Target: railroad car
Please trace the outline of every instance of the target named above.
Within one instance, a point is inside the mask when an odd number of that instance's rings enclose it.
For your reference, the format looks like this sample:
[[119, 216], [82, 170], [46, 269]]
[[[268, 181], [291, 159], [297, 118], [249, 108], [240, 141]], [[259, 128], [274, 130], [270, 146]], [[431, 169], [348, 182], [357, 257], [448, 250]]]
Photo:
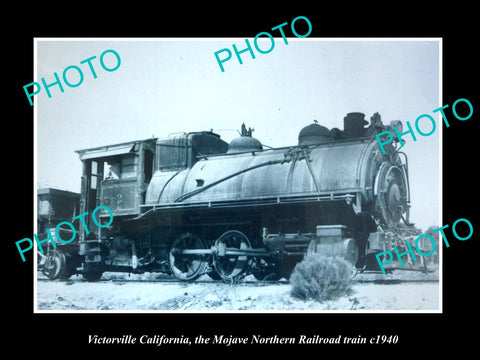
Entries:
[[[79, 235], [73, 247], [64, 248], [68, 256], [58, 257], [64, 251], [61, 245], [51, 254], [53, 278], [78, 273], [90, 281], [98, 280], [105, 271], [120, 271], [132, 273], [153, 272], [169, 273], [182, 280], [193, 280], [206, 273], [215, 280], [235, 281], [250, 273], [259, 279], [288, 278], [293, 268], [308, 252], [322, 252], [325, 247], [335, 247], [338, 254], [362, 269], [378, 267], [374, 255], [395, 246], [384, 233], [409, 225], [410, 196], [407, 157], [400, 149], [397, 139], [385, 146], [385, 155], [380, 149], [375, 135], [395, 127], [401, 131], [401, 122], [396, 120], [385, 126], [379, 114], [375, 114], [367, 121], [364, 114], [356, 112], [345, 115], [343, 130], [336, 128], [328, 129], [315, 121], [300, 130], [297, 145], [271, 149], [252, 136], [252, 130], [243, 125], [238, 137], [227, 143], [212, 131], [190, 132], [86, 149], [76, 151], [83, 166], [81, 181], [80, 213], [91, 212], [99, 205], [109, 206], [114, 216], [113, 224], [103, 228], [95, 226], [91, 218], [85, 216], [85, 224], [80, 224]], [[104, 223], [110, 219], [110, 214], [100, 212], [99, 221]], [[75, 266], [68, 264], [69, 258], [77, 259]]]
[[[39, 188], [37, 191], [37, 229], [36, 233], [39, 239], [43, 239], [47, 238], [47, 232], [54, 233], [55, 227], [63, 221], [69, 221], [79, 212], [79, 206], [80, 194], [74, 192], [51, 188]], [[65, 278], [75, 272], [75, 268], [81, 264], [81, 259], [78, 255], [78, 244], [74, 243], [64, 246], [57, 251], [48, 242], [46, 254], [42, 254], [39, 250], [37, 253], [37, 268], [51, 278]], [[71, 234], [64, 235], [72, 230], [61, 227], [59, 231], [65, 238], [69, 238]]]

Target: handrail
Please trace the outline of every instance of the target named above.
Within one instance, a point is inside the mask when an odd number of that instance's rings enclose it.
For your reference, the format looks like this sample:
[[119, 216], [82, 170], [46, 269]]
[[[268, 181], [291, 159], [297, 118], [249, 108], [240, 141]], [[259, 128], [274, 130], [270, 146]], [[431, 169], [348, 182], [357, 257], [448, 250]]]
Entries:
[[267, 162], [256, 165], [236, 172], [209, 184], [199, 189], [194, 190], [188, 193], [182, 195], [173, 201], [175, 203], [183, 201], [188, 198], [198, 194], [229, 179], [239, 175], [246, 172], [262, 167], [271, 165], [278, 164], [288, 161], [289, 160], [272, 160]]

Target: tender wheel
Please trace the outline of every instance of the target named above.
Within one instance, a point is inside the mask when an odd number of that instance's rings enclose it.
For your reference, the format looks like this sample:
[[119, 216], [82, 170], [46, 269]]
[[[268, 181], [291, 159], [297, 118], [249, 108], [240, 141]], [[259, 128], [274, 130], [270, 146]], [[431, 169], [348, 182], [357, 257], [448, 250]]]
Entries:
[[67, 258], [64, 252], [56, 249], [52, 249], [47, 252], [46, 256], [47, 258], [42, 270], [42, 273], [52, 280], [59, 279], [66, 280], [72, 275], [68, 268]]
[[219, 251], [214, 256], [213, 263], [217, 272], [224, 281], [231, 282], [237, 280], [247, 272], [249, 264], [249, 258], [245, 255], [224, 255], [223, 252], [228, 250], [251, 249], [251, 245], [246, 235], [239, 231], [232, 230], [226, 232], [220, 236], [220, 238], [216, 240], [215, 245]]
[[207, 249], [206, 243], [197, 235], [193, 233], [184, 233], [173, 242], [169, 254], [169, 265], [174, 276], [181, 280], [186, 281], [194, 280], [206, 272], [208, 263], [205, 255], [182, 254], [180, 251], [190, 249]]
[[83, 277], [86, 281], [91, 282], [99, 281], [103, 273], [102, 271], [93, 271], [91, 272], [87, 272], [82, 274]]

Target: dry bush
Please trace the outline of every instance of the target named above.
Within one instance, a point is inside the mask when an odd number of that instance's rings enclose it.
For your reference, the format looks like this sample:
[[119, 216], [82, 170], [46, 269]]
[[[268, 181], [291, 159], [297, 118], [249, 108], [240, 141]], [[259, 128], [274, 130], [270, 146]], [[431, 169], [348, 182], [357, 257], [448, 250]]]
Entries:
[[355, 270], [353, 265], [349, 262], [338, 256], [313, 254], [309, 254], [301, 262], [297, 264], [290, 278], [291, 290], [291, 296], [298, 299], [305, 300], [312, 299], [321, 302], [328, 300], [332, 300], [344, 295], [348, 294], [351, 289], [351, 279]]

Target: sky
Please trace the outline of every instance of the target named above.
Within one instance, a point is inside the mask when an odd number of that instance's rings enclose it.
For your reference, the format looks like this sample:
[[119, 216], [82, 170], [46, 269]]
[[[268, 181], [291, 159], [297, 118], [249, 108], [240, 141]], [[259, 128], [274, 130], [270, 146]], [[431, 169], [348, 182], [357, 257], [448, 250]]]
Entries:
[[[75, 150], [154, 137], [165, 137], [172, 133], [214, 129], [227, 142], [237, 136], [242, 123], [255, 129], [253, 135], [265, 145], [277, 147], [297, 144], [299, 130], [317, 120], [322, 126], [343, 128], [343, 117], [350, 112], [363, 112], [367, 121], [377, 111], [386, 125], [394, 120], [409, 121], [413, 127], [418, 115], [429, 114], [437, 121], [437, 130], [428, 137], [417, 136], [415, 143], [407, 134], [404, 150], [408, 157], [411, 197], [410, 220], [423, 230], [432, 225], [440, 225], [440, 157], [441, 119], [431, 111], [441, 106], [441, 48], [438, 39], [356, 39], [288, 38], [288, 46], [281, 37], [276, 39], [273, 51], [263, 55], [254, 49], [255, 60], [246, 52], [241, 55], [244, 64], [239, 63], [235, 56], [223, 64], [225, 71], [221, 71], [213, 53], [224, 48], [245, 48], [245, 38], [191, 39], [36, 39], [36, 65], [34, 81], [40, 82], [43, 77], [47, 84], [54, 82], [54, 71], [61, 77], [66, 66], [75, 65], [83, 71], [84, 81], [77, 87], [64, 86], [63, 94], [57, 86], [50, 87], [51, 99], [43, 90], [35, 96], [36, 166], [35, 187], [49, 187], [80, 192], [81, 163]], [[98, 60], [105, 50], [115, 50], [122, 60], [118, 69], [110, 72], [104, 70]], [[112, 68], [117, 64], [111, 52], [104, 55], [105, 66]], [[91, 61], [97, 76], [95, 80], [87, 64], [80, 62], [93, 56], [97, 57]], [[74, 69], [68, 71], [68, 79], [73, 83], [80, 81]], [[259, 42], [261, 49], [268, 49], [271, 41]], [[421, 128], [428, 133], [429, 123], [422, 124]]]

